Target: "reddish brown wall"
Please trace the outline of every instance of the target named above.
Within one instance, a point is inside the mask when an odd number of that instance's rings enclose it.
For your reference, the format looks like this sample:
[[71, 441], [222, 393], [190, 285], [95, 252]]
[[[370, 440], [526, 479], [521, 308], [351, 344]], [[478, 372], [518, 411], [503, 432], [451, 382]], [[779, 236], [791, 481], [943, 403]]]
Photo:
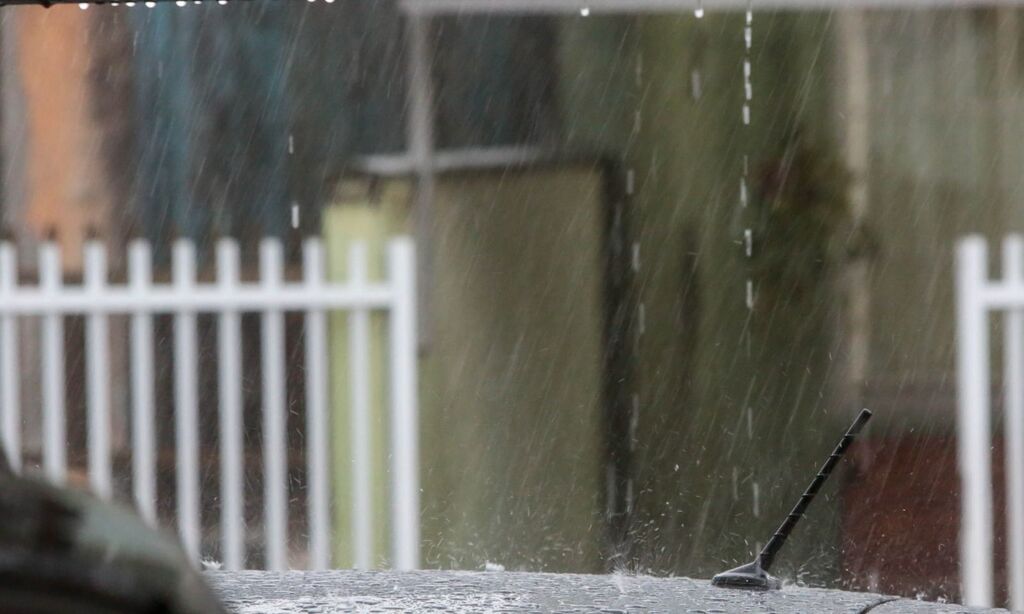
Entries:
[[[955, 436], [909, 436], [865, 441], [853, 450], [854, 465], [842, 494], [842, 579], [847, 588], [869, 590], [934, 600], [944, 598], [955, 601], [959, 598], [958, 542], [960, 501]], [[1005, 525], [1001, 442], [995, 442], [993, 456], [996, 523], [996, 553], [997, 599], [1005, 599], [1004, 529]]]

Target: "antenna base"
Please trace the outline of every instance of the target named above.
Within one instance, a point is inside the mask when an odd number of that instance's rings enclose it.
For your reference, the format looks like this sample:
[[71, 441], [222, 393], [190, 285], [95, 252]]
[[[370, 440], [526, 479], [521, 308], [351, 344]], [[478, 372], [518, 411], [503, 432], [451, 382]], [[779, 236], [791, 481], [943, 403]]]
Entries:
[[759, 559], [745, 565], [715, 575], [711, 581], [712, 585], [720, 587], [753, 590], [780, 590], [782, 581], [762, 570]]

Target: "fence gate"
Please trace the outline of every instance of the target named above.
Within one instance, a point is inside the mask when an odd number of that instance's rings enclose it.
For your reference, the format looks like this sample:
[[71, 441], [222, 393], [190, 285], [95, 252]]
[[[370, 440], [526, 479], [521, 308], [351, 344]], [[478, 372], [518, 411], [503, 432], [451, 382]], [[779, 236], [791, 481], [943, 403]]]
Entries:
[[1007, 580], [1011, 609], [1024, 611], [1024, 236], [1013, 235], [1005, 238], [1002, 247], [1001, 279], [990, 279], [988, 272], [988, 250], [986, 240], [974, 235], [961, 240], [956, 253], [958, 396], [958, 457], [961, 486], [960, 560], [963, 600], [966, 605], [988, 607], [993, 606], [993, 523], [991, 401], [992, 381], [989, 335], [993, 312], [1003, 312], [1003, 378], [1007, 537]]
[[[110, 284], [105, 246], [95, 241], [85, 245], [81, 285], [65, 285], [58, 246], [47, 242], [38, 249], [38, 285], [19, 285], [16, 249], [11, 243], [0, 243], [0, 432], [9, 463], [18, 472], [22, 467], [22, 366], [19, 362], [19, 333], [28, 330], [18, 318], [37, 317], [39, 329], [42, 469], [47, 479], [63, 485], [67, 475], [65, 316], [84, 315], [87, 465], [90, 488], [101, 497], [112, 497], [109, 317], [129, 315], [130, 440], [132, 498], [141, 516], [156, 523], [157, 476], [155, 424], [154, 315], [172, 315], [176, 502], [175, 522], [185, 550], [196, 563], [200, 560], [199, 370], [197, 314], [216, 315], [221, 541], [224, 567], [240, 569], [245, 561], [244, 509], [245, 453], [242, 412], [242, 313], [259, 313], [261, 357], [263, 516], [266, 568], [277, 570], [288, 568], [288, 485], [285, 329], [284, 312], [301, 312], [304, 318], [307, 493], [310, 568], [331, 567], [330, 471], [352, 471], [352, 482], [363, 483], [370, 479], [368, 443], [357, 438], [369, 416], [367, 360], [370, 312], [386, 312], [388, 325], [388, 377], [391, 564], [399, 570], [419, 565], [419, 487], [414, 246], [408, 238], [395, 238], [387, 246], [387, 281], [371, 282], [366, 275], [367, 251], [365, 245], [351, 245], [349, 278], [342, 284], [325, 279], [324, 250], [317, 238], [304, 241], [302, 281], [286, 282], [282, 245], [277, 239], [264, 239], [259, 245], [259, 282], [242, 282], [238, 243], [227, 238], [216, 243], [216, 282], [198, 282], [195, 245], [183, 239], [173, 244], [171, 282], [154, 284], [151, 246], [142, 240], [129, 244], [126, 283]], [[336, 311], [348, 314], [350, 407], [353, 459], [348, 467], [331, 468], [328, 435], [328, 313]], [[354, 496], [351, 517], [361, 519], [371, 504]], [[332, 527], [336, 531], [356, 531], [352, 527]]]

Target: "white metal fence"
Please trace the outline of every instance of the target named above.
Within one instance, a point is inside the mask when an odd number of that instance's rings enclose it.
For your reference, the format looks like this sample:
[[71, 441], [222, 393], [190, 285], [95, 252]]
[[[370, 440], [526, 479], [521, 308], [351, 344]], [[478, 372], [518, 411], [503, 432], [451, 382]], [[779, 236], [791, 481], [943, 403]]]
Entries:
[[961, 489], [960, 565], [964, 604], [974, 606], [993, 606], [993, 523], [991, 402], [992, 376], [990, 372], [990, 327], [994, 312], [1004, 312], [1002, 345], [1007, 536], [1007, 579], [1011, 609], [1024, 611], [1024, 236], [1013, 235], [1005, 238], [1002, 247], [1001, 279], [990, 279], [988, 271], [988, 247], [983, 237], [971, 236], [960, 241], [957, 251], [956, 279], [957, 289], [958, 425], [958, 455]]
[[84, 249], [82, 285], [64, 285], [59, 248], [50, 242], [38, 249], [38, 285], [19, 285], [15, 247], [0, 242], [0, 428], [9, 463], [18, 471], [22, 464], [22, 376], [26, 366], [19, 364], [19, 317], [39, 317], [42, 469], [50, 481], [65, 483], [67, 470], [65, 316], [85, 316], [85, 371], [88, 475], [91, 488], [102, 497], [112, 496], [110, 315], [129, 315], [130, 441], [132, 498], [140, 514], [155, 524], [157, 503], [154, 348], [154, 315], [166, 314], [173, 317], [173, 364], [176, 500], [176, 525], [185, 549], [196, 562], [201, 555], [198, 351], [197, 314], [215, 313], [217, 325], [217, 377], [220, 456], [220, 532], [223, 565], [239, 570], [245, 562], [242, 355], [241, 313], [258, 312], [261, 324], [263, 510], [266, 568], [278, 570], [288, 568], [288, 475], [286, 413], [285, 311], [304, 313], [307, 492], [310, 568], [331, 566], [330, 459], [328, 392], [329, 364], [327, 313], [340, 309], [348, 314], [351, 441], [353, 471], [352, 526], [333, 529], [352, 531], [351, 541], [358, 544], [371, 512], [367, 483], [372, 479], [365, 425], [369, 419], [369, 313], [382, 310], [388, 314], [388, 377], [391, 564], [398, 569], [416, 568], [419, 562], [419, 490], [414, 249], [410, 239], [396, 237], [387, 247], [387, 281], [368, 281], [366, 246], [353, 245], [348, 255], [349, 275], [344, 284], [326, 281], [323, 246], [314, 238], [303, 243], [303, 281], [286, 282], [282, 245], [275, 239], [264, 239], [259, 246], [259, 283], [242, 282], [239, 246], [230, 239], [216, 243], [216, 282], [197, 282], [196, 249], [190, 241], [180, 240], [173, 244], [171, 283], [154, 283], [150, 244], [137, 240], [128, 247], [126, 284], [110, 284], [105, 246], [91, 241]]

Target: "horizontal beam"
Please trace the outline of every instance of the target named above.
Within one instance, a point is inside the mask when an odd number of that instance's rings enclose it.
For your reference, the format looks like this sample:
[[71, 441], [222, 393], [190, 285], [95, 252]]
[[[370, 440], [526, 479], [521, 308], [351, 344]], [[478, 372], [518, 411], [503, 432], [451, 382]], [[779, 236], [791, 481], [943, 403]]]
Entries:
[[[861, 9], [891, 9], [964, 8], [994, 6], [1014, 6], [1024, 4], [1024, 0], [620, 0], [402, 0], [401, 5], [405, 13], [419, 15], [435, 15], [459, 13], [522, 14], [579, 14], [585, 7], [590, 15], [625, 13], [692, 13], [700, 3], [707, 12], [744, 10], [751, 6], [755, 10], [820, 10]], [[87, 0], [0, 0], [0, 6], [36, 5], [49, 8], [58, 5], [98, 5], [148, 7], [172, 2], [182, 7], [195, 4], [233, 4], [239, 2], [304, 2], [321, 0], [137, 0], [131, 1]], [[336, 0], [322, 0], [330, 5]]]
[[620, 13], [649, 13], [654, 12], [693, 13], [699, 4], [706, 12], [745, 10], [749, 7], [755, 10], [803, 10], [884, 9], [961, 8], [991, 6], [1008, 6], [1024, 4], [1024, 0], [402, 0], [402, 8], [407, 14], [432, 15], [457, 13], [578, 14], [585, 8], [589, 15]]
[[257, 312], [267, 310], [302, 311], [313, 309], [382, 309], [390, 307], [394, 295], [387, 286], [376, 284], [354, 287], [334, 285], [321, 285], [309, 287], [303, 284], [284, 284], [272, 289], [253, 284], [237, 285], [227, 292], [213, 284], [187, 286], [187, 293], [172, 286], [150, 286], [144, 294], [127, 287], [108, 287], [100, 294], [85, 288], [63, 287], [56, 293], [37, 287], [20, 287], [9, 293], [0, 293], [0, 314], [38, 315], [57, 314], [129, 314], [133, 313], [220, 312], [228, 311]]
[[[87, 5], [101, 5], [131, 7], [153, 7], [157, 4], [165, 4], [174, 3], [180, 6], [203, 4], [217, 4], [221, 5], [234, 4], [240, 2], [250, 2], [255, 0], [132, 0], [128, 1], [122, 0], [89, 0], [84, 2], [80, 0], [0, 0], [0, 7], [9, 6], [29, 6], [33, 5], [48, 8], [60, 5], [77, 5], [83, 8]], [[281, 2], [285, 1], [296, 2], [300, 0], [268, 0], [266, 1]], [[328, 3], [332, 3], [336, 0], [324, 0]]]

